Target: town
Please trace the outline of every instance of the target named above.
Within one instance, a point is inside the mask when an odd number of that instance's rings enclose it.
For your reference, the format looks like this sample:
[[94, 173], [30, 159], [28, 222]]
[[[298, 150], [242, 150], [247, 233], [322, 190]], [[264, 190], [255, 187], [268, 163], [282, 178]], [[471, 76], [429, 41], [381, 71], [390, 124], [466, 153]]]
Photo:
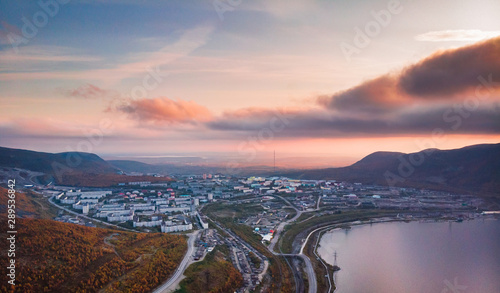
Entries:
[[284, 224], [307, 215], [303, 220], [352, 211], [378, 210], [398, 212], [399, 220], [436, 219], [459, 221], [480, 216], [480, 206], [485, 202], [476, 196], [411, 188], [387, 187], [329, 180], [297, 180], [279, 176], [263, 177], [234, 177], [217, 174], [175, 176], [173, 180], [160, 183], [142, 182], [121, 183], [111, 188], [88, 188], [53, 186], [44, 187], [41, 191], [61, 212], [54, 220], [93, 227], [103, 225], [140, 232], [182, 233], [193, 236], [193, 252], [190, 256], [190, 263], [200, 261], [218, 245], [225, 244], [229, 249], [228, 255], [235, 268], [239, 270], [244, 279], [244, 286], [237, 292], [251, 292], [263, 281], [270, 259], [217, 220], [228, 219], [249, 227], [252, 234], [257, 235], [262, 243], [272, 252]]
[[[45, 189], [44, 193], [50, 197], [53, 202], [77, 214], [139, 231], [168, 233], [189, 231], [195, 229], [207, 229], [208, 225], [198, 212], [201, 206], [213, 202], [218, 202], [233, 206], [246, 205], [248, 217], [242, 222], [253, 227], [268, 242], [276, 225], [294, 213], [293, 207], [285, 205], [278, 197], [285, 198], [301, 211], [342, 211], [356, 209], [385, 209], [411, 211], [416, 215], [425, 215], [437, 211], [447, 211], [465, 216], [477, 209], [483, 203], [480, 198], [470, 195], [456, 195], [444, 192], [403, 188], [364, 185], [357, 183], [337, 182], [333, 180], [296, 180], [280, 177], [257, 177], [241, 178], [218, 175], [207, 174], [199, 176], [182, 176], [171, 182], [162, 183], [140, 182], [131, 182], [107, 189], [81, 189], [58, 186]], [[82, 218], [60, 216], [56, 220], [90, 225]]]

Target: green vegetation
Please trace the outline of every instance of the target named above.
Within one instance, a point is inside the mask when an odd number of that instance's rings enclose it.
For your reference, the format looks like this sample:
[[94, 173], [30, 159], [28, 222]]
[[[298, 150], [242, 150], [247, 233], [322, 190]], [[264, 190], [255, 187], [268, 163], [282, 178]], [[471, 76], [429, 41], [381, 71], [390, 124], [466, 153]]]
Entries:
[[290, 219], [296, 216], [297, 213], [295, 209], [291, 208], [284, 208], [283, 210], [288, 213], [289, 213], [288, 219]]
[[298, 223], [310, 218], [318, 214], [316, 213], [318, 212], [305, 212], [301, 214], [296, 221], [296, 223]]
[[[320, 215], [313, 217], [318, 212], [304, 213], [299, 218], [302, 222], [298, 221], [292, 224], [286, 226], [284, 231], [280, 239], [279, 244], [284, 254], [285, 253], [292, 253], [292, 248], [294, 240], [302, 233], [305, 238], [311, 230], [321, 227], [325, 227], [337, 224], [345, 223], [360, 220], [367, 220], [373, 218], [391, 215], [393, 215], [394, 211], [376, 210], [364, 210], [360, 211], [348, 211], [339, 213], [324, 215]], [[327, 265], [329, 271], [327, 271], [321, 262], [317, 260], [313, 252], [314, 246], [319, 231], [313, 234], [312, 234], [304, 250], [304, 252], [310, 259], [317, 277], [318, 292], [322, 292], [328, 290], [328, 284], [327, 280], [324, 276], [333, 272], [332, 266]]]
[[231, 263], [228, 256], [230, 252], [226, 245], [218, 245], [212, 252], [208, 253], [203, 261], [191, 264], [184, 273], [186, 277], [180, 284], [181, 288], [175, 292], [177, 293], [190, 292], [197, 292], [201, 293], [210, 292], [233, 292], [243, 286], [243, 278], [241, 274]]
[[[283, 240], [281, 247], [283, 253], [292, 253], [292, 246], [293, 242], [299, 233], [312, 229], [337, 223], [343, 223], [379, 217], [386, 216], [394, 213], [394, 211], [376, 210], [360, 210], [358, 211], [348, 211], [336, 214], [325, 215], [311, 218], [311, 219], [301, 222], [297, 222], [286, 226], [282, 235]], [[307, 215], [303, 218], [308, 218], [312, 215]], [[301, 215], [301, 218], [305, 215]]]
[[[318, 260], [314, 254], [314, 246], [316, 242], [317, 237], [322, 237], [318, 234], [322, 232], [318, 231], [313, 234], [310, 239], [304, 250], [304, 254], [308, 256], [311, 261], [314, 270], [317, 277], [317, 284], [318, 292], [325, 292], [329, 287], [328, 280], [324, 276], [328, 275], [332, 276], [333, 271], [333, 267], [327, 263], [326, 264], [328, 269], [325, 269], [324, 265]], [[335, 289], [335, 285], [332, 279], [333, 290]]]
[[249, 257], [251, 261], [254, 265], [256, 268], [260, 268], [261, 264], [261, 259], [257, 257], [254, 253], [250, 251], [249, 253]]

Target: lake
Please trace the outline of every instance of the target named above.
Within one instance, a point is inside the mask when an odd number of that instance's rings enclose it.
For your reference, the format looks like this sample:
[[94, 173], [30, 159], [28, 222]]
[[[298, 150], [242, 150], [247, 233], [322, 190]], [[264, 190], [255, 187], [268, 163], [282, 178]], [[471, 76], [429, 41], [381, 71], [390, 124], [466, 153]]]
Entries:
[[327, 263], [334, 264], [334, 252], [337, 251], [337, 265], [342, 269], [335, 274], [337, 289], [334, 293], [433, 293], [500, 293], [500, 220], [490, 219], [477, 219], [460, 223], [454, 222], [438, 222], [428, 223], [412, 222], [408, 223], [402, 222], [379, 223], [356, 226], [349, 230], [333, 230], [323, 235], [318, 252]]

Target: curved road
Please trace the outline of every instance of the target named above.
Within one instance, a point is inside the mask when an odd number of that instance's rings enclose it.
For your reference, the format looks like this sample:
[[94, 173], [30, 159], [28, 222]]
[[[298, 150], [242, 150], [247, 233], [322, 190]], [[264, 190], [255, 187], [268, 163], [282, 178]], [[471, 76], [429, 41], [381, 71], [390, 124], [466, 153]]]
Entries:
[[[275, 236], [268, 247], [268, 249], [275, 255], [301, 257], [306, 265], [306, 272], [308, 276], [309, 284], [309, 293], [317, 293], [317, 285], [316, 276], [309, 257], [303, 254], [303, 250], [310, 236], [314, 231], [309, 234], [302, 246], [299, 254], [283, 254], [274, 252], [274, 248], [285, 225], [296, 220], [303, 213], [286, 199], [280, 196], [276, 196], [284, 201], [289, 205], [296, 210], [297, 214], [291, 219], [280, 224], [276, 230]], [[188, 250], [179, 266], [172, 277], [153, 291], [153, 293], [165, 293], [169, 292], [174, 288], [170, 288], [173, 284], [177, 284], [178, 279], [182, 277], [184, 272], [188, 265], [193, 254], [195, 248], [194, 244], [196, 237], [200, 230], [198, 230], [190, 234], [188, 241]], [[92, 218], [83, 215], [70, 210], [57, 204], [53, 200], [54, 196], [48, 199], [51, 204], [69, 213], [74, 214], [80, 217], [124, 230], [135, 232], [137, 231], [132, 230]]]
[[304, 254], [289, 254], [273, 253], [276, 255], [282, 256], [297, 257], [301, 258], [304, 262], [306, 266], [306, 272], [308, 276], [309, 283], [309, 287], [308, 292], [311, 293], [316, 293], [317, 291], [317, 282], [315, 272], [309, 257]]
[[309, 283], [308, 293], [317, 293], [317, 282], [315, 273], [311, 262], [308, 256], [303, 253], [303, 248], [307, 243], [309, 236], [306, 239], [301, 249], [300, 254], [286, 254], [278, 253], [274, 252], [274, 248], [279, 238], [280, 234], [284, 228], [287, 224], [294, 221], [300, 217], [303, 211], [300, 211], [292, 204], [286, 199], [280, 196], [276, 195], [274, 196], [283, 200], [289, 205], [296, 210], [297, 214], [291, 219], [287, 221], [281, 223], [276, 230], [275, 235], [271, 241], [271, 243], [268, 248], [272, 254], [283, 256], [288, 256], [297, 257], [301, 258], [304, 262], [306, 266], [305, 271], [308, 277]]
[[287, 221], [280, 223], [277, 228], [275, 232], [275, 236], [271, 239], [271, 242], [268, 248], [271, 252], [274, 252], [274, 248], [279, 238], [280, 234], [284, 228], [287, 224], [294, 221], [300, 217], [302, 213], [302, 211], [300, 211], [286, 199], [280, 196], [275, 195], [275, 197], [277, 197], [284, 201], [296, 211], [296, 215], [291, 219]]
[[169, 288], [176, 284], [177, 284], [178, 279], [182, 277], [190, 261], [194, 251], [195, 247], [194, 243], [200, 230], [197, 230], [189, 235], [188, 244], [188, 249], [182, 261], [172, 277], [167, 281], [155, 289], [152, 293], [163, 293], [170, 292], [173, 288]]

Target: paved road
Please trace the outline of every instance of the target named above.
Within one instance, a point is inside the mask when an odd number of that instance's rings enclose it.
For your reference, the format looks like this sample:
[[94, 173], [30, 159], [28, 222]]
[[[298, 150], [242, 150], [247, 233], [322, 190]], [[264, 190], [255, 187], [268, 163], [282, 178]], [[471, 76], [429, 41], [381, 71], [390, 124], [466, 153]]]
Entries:
[[174, 284], [177, 285], [178, 279], [182, 277], [188, 265], [189, 264], [195, 248], [195, 241], [200, 230], [197, 230], [189, 235], [188, 244], [188, 248], [187, 252], [184, 257], [184, 258], [172, 277], [167, 281], [154, 290], [153, 293], [164, 293], [168, 292], [175, 288], [171, 288]]
[[289, 254], [273, 253], [276, 255], [293, 257], [297, 257], [301, 258], [304, 262], [306, 266], [306, 271], [305, 271], [308, 276], [309, 283], [309, 287], [308, 292], [311, 293], [316, 293], [317, 291], [317, 282], [315, 272], [309, 257], [304, 254]]
[[[318, 255], [316, 250], [320, 239], [322, 230], [321, 232], [318, 233], [318, 234], [316, 242], [313, 248], [313, 252], [317, 259], [319, 261], [322, 263], [327, 273], [327, 277], [329, 285], [329, 288], [327, 292], [328, 293], [332, 290], [332, 280], [331, 280], [329, 272], [328, 267], [322, 258]], [[326, 228], [325, 230], [327, 230]]]
[[317, 283], [316, 276], [314, 270], [314, 269], [310, 260], [306, 255], [302, 254], [300, 256], [304, 261], [306, 265], [306, 272], [308, 276], [309, 283], [309, 287], [308, 292], [311, 293], [316, 293], [317, 291]]
[[[169, 292], [170, 288], [173, 284], [177, 284], [178, 279], [183, 276], [184, 272], [188, 265], [193, 254], [195, 248], [194, 244], [196, 237], [200, 230], [196, 230], [196, 231], [190, 234], [188, 241], [188, 250], [181, 263], [174, 274], [169, 280], [153, 291], [155, 293], [162, 293]], [[128, 229], [112, 224], [88, 217], [65, 208], [52, 201], [54, 196], [49, 199], [49, 201], [51, 204], [69, 213], [77, 215], [80, 217], [88, 219], [94, 221], [99, 222], [106, 225], [111, 226], [125, 230], [136, 232], [136, 231]]]
[[[317, 282], [315, 273], [311, 262], [308, 256], [302, 254], [303, 250], [302, 248], [300, 254], [286, 254], [278, 253], [274, 252], [274, 248], [279, 238], [280, 234], [286, 225], [294, 221], [300, 217], [303, 211], [300, 211], [286, 199], [280, 196], [276, 195], [276, 196], [284, 201], [289, 205], [295, 209], [297, 213], [293, 218], [287, 221], [281, 223], [276, 230], [275, 234], [268, 248], [272, 253], [276, 255], [297, 257], [301, 258], [304, 262], [306, 266], [305, 271], [308, 277], [309, 282], [309, 286], [308, 293], [317, 293]], [[306, 244], [309, 237], [305, 240], [304, 245]]]
[[[262, 280], [267, 271], [269, 264], [269, 262], [267, 258], [249, 244], [247, 243], [232, 231], [223, 227], [217, 222], [213, 220], [212, 221], [216, 226], [234, 239], [240, 246], [239, 248], [244, 247], [259, 257], [263, 262], [264, 267], [261, 273], [258, 275], [259, 281], [263, 281]], [[238, 269], [241, 273], [241, 269], [239, 265], [239, 262], [237, 262]], [[249, 290], [245, 290], [246, 293]], [[236, 258], [237, 260], [237, 256], [235, 256]]]
[[[300, 254], [284, 254], [278, 253], [273, 251], [276, 244], [279, 238], [279, 235], [282, 231], [285, 225], [291, 222], [296, 220], [303, 213], [300, 211], [292, 204], [286, 199], [277, 195], [273, 196], [280, 198], [297, 211], [296, 216], [289, 220], [280, 224], [276, 230], [275, 235], [272, 240], [268, 248], [273, 255], [286, 256], [297, 257], [301, 258], [304, 262], [306, 266], [305, 271], [308, 277], [309, 282], [309, 286], [308, 293], [317, 293], [317, 281], [315, 273], [311, 262], [308, 256], [307, 256], [302, 253], [302, 248]], [[240, 242], [240, 243], [248, 248], [252, 251], [257, 254], [262, 258], [266, 258], [248, 244], [241, 239], [231, 231], [220, 226], [217, 222], [213, 221], [218, 227]], [[154, 293], [160, 293], [155, 291]], [[306, 241], [304, 244], [308, 243]], [[265, 271], [262, 272], [265, 273]]]
[[277, 197], [281, 199], [294, 209], [296, 210], [296, 215], [291, 219], [287, 221], [283, 222], [279, 224], [276, 230], [269, 246], [268, 245], [268, 249], [272, 252], [274, 251], [274, 248], [279, 238], [280, 234], [284, 228], [287, 224], [294, 221], [299, 218], [302, 213], [302, 211], [300, 211], [286, 199], [280, 196], [276, 195], [274, 196]]

